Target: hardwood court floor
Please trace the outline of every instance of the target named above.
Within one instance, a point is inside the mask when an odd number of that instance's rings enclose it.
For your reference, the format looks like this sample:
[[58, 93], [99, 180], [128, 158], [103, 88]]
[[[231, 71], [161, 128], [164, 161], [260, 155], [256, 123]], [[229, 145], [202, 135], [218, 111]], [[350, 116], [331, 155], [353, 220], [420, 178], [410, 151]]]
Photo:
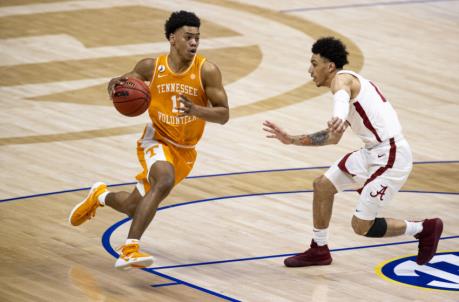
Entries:
[[[352, 192], [337, 194], [330, 232], [330, 246], [334, 260], [331, 266], [289, 270], [281, 263], [286, 256], [303, 250], [310, 240], [312, 223], [311, 219], [312, 181], [340, 156], [361, 147], [361, 142], [350, 133], [346, 133], [339, 145], [315, 148], [285, 146], [263, 137], [261, 122], [270, 119], [294, 134], [322, 130], [331, 113], [331, 96], [325, 89], [315, 89], [307, 72], [310, 46], [317, 37], [329, 35], [338, 36], [348, 45], [352, 69], [377, 83], [396, 109], [417, 163], [406, 185], [381, 215], [413, 219], [441, 216], [446, 225], [438, 251], [459, 251], [459, 152], [457, 84], [459, 80], [459, 1], [372, 1], [357, 0], [335, 1], [216, 1], [119, 0], [84, 1], [7, 0], [0, 2], [0, 128], [0, 161], [2, 170], [0, 196], [1, 245], [0, 296], [2, 301], [241, 301], [458, 301], [457, 291], [426, 290], [388, 281], [377, 274], [374, 269], [383, 262], [416, 254], [416, 243], [406, 236], [373, 240], [353, 235], [349, 222], [358, 196]], [[143, 239], [144, 248], [155, 255], [156, 262], [152, 270], [121, 272], [114, 269], [113, 251], [125, 238], [129, 223], [124, 216], [108, 208], [101, 209], [94, 220], [77, 228], [68, 225], [67, 216], [71, 208], [82, 199], [93, 182], [104, 181], [112, 186], [112, 190], [131, 190], [133, 177], [139, 170], [135, 154], [135, 142], [147, 117], [125, 118], [116, 113], [106, 95], [105, 86], [110, 77], [128, 71], [138, 59], [169, 51], [163, 35], [162, 24], [171, 11], [179, 9], [195, 11], [203, 20], [200, 51], [221, 68], [231, 107], [231, 121], [225, 126], [209, 124], [198, 148], [198, 160], [190, 176], [167, 199]]]

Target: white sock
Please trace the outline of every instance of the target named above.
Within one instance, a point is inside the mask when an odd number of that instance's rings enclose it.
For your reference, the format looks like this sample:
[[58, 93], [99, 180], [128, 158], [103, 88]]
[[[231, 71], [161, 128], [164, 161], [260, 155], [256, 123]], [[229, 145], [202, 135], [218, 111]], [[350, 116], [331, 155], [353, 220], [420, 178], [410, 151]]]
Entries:
[[107, 191], [103, 193], [98, 196], [98, 200], [100, 204], [100, 205], [105, 206], [105, 200], [106, 196], [111, 192]]
[[313, 228], [313, 239], [317, 244], [318, 246], [322, 246], [327, 245], [328, 241], [328, 229], [319, 229]]
[[139, 244], [139, 240], [137, 239], [127, 239], [125, 243], [126, 245], [131, 244]]
[[406, 225], [406, 229], [405, 234], [408, 235], [413, 236], [419, 233], [423, 230], [422, 221], [421, 222], [417, 222], [409, 221], [405, 220]]

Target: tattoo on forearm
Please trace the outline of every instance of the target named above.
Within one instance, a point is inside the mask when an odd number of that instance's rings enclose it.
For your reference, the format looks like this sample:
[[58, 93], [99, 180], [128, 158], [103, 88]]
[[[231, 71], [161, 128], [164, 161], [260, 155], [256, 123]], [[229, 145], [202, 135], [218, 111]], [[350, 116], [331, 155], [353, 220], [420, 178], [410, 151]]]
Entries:
[[291, 137], [292, 141], [291, 143], [295, 145], [309, 145], [320, 146], [328, 144], [329, 137], [329, 133], [328, 130], [324, 130], [308, 135], [301, 135], [293, 136]]
[[306, 135], [298, 135], [296, 136], [292, 136], [292, 144], [297, 145], [306, 145], [309, 140], [308, 136]]
[[329, 134], [328, 130], [324, 130], [308, 135], [309, 140], [310, 138], [311, 145], [315, 145], [319, 146], [324, 145], [326, 144], [329, 138]]

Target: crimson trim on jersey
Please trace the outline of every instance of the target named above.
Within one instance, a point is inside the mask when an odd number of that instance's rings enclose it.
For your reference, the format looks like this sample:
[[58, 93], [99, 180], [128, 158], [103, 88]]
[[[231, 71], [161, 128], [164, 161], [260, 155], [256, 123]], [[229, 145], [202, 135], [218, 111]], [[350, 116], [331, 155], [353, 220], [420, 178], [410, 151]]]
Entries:
[[386, 99], [385, 98], [379, 90], [377, 86], [373, 83], [370, 81], [368, 82], [373, 86], [383, 102], [386, 102]]
[[349, 157], [353, 152], [346, 154], [341, 160], [338, 164], [339, 169], [343, 170], [342, 171], [347, 173], [351, 175], [351, 176], [355, 176], [355, 174], [350, 173], [346, 166], [345, 165], [346, 162]]
[[370, 176], [370, 177], [365, 183], [362, 188], [361, 188], [356, 191], [360, 194], [364, 187], [369, 183], [374, 180], [379, 176], [383, 174], [388, 169], [392, 168], [396, 158], [396, 148], [395, 139], [391, 137], [390, 142], [390, 146], [388, 162], [387, 162], [386, 166], [382, 167], [381, 167], [374, 173]]
[[376, 139], [378, 142], [382, 142], [376, 130], [371, 123], [363, 108], [358, 101], [357, 101], [353, 103], [356, 110], [362, 119], [364, 124], [368, 130], [369, 130], [373, 133], [376, 138]]

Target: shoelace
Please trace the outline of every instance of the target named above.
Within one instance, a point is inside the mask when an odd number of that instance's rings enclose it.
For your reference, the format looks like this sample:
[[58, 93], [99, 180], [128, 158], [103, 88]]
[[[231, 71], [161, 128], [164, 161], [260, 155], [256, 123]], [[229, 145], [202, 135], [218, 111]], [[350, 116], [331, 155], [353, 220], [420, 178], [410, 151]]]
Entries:
[[115, 250], [120, 253], [118, 254], [121, 256], [127, 257], [136, 252], [138, 252], [138, 246], [134, 245], [128, 245], [122, 244], [124, 245], [121, 245]]
[[94, 217], [95, 217], [96, 213], [98, 207], [101, 206], [98, 202], [97, 200], [97, 202], [90, 212], [88, 212], [87, 217], [88, 215], [88, 219], [90, 219]]

